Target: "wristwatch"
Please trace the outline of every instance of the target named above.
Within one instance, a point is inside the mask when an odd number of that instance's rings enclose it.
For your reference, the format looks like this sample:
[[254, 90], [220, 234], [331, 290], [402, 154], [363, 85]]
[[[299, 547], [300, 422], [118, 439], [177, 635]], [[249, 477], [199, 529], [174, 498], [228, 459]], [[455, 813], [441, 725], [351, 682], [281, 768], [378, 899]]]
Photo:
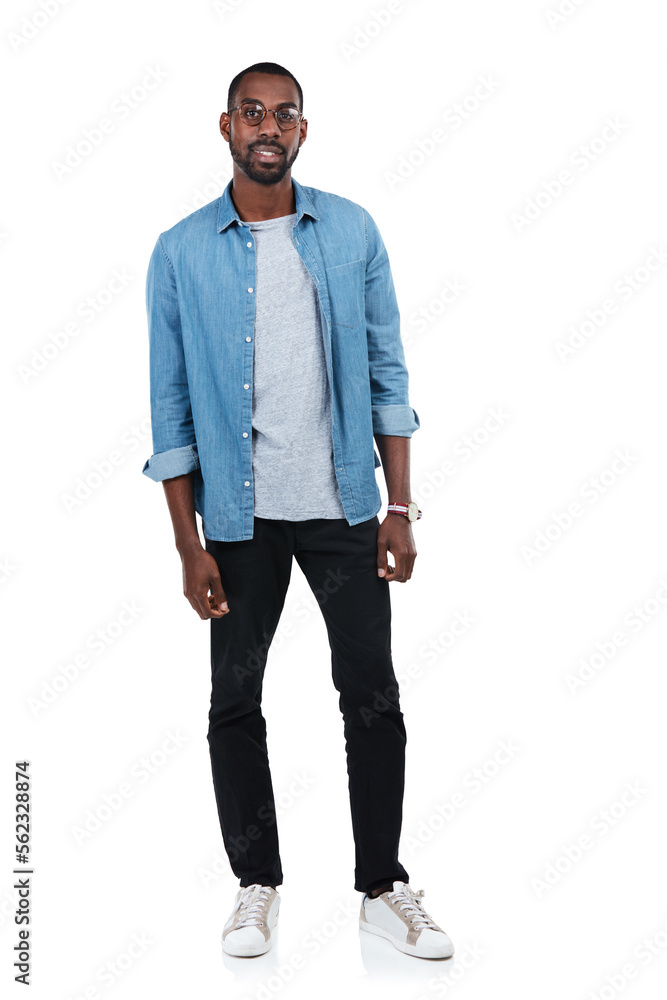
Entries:
[[413, 501], [406, 504], [394, 503], [388, 504], [387, 511], [400, 514], [406, 517], [411, 523], [422, 517], [422, 512], [418, 507], [417, 503]]

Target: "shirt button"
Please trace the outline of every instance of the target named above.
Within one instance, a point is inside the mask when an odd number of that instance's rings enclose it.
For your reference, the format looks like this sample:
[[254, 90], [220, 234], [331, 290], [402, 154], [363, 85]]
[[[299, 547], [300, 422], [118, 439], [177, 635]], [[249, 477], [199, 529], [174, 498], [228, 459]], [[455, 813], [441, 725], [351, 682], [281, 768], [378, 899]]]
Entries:
[[249, 384], [244, 384], [244, 389], [249, 389]]
[[248, 433], [247, 432], [243, 432], [243, 437], [246, 438], [248, 437]]
[[252, 247], [252, 242], [247, 242], [247, 247]]
[[250, 342], [252, 338], [249, 336], [247, 336], [246, 339], [247, 342]]
[[251, 286], [249, 289], [248, 287], [248, 292], [251, 293], [253, 292], [253, 288]]
[[250, 482], [249, 481], [245, 481], [244, 485], [246, 486], [246, 487], [250, 485]]

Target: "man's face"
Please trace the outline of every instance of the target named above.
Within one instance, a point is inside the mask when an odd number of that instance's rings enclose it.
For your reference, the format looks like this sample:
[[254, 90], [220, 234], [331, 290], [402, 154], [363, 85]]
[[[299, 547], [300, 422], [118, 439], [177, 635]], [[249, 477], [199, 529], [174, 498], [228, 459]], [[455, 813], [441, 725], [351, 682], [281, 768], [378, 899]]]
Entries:
[[[230, 152], [234, 162], [241, 171], [252, 180], [261, 184], [275, 184], [283, 179], [296, 159], [300, 146], [306, 138], [307, 124], [303, 119], [295, 129], [282, 131], [276, 123], [274, 114], [268, 111], [259, 125], [247, 125], [240, 117], [237, 110], [229, 114], [223, 112], [220, 119], [220, 130], [223, 136], [230, 144]], [[249, 73], [243, 77], [237, 90], [234, 105], [239, 105], [245, 100], [259, 101], [268, 109], [278, 109], [281, 105], [290, 104], [298, 108], [298, 91], [293, 81], [288, 77], [259, 73]]]

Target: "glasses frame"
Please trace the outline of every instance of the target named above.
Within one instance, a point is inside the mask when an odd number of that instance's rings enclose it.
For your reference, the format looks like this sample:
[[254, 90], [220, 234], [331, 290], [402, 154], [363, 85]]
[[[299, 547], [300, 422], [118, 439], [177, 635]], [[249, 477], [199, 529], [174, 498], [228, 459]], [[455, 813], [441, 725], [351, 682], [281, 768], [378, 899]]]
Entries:
[[[233, 111], [239, 111], [239, 117], [243, 122], [243, 124], [249, 127], [255, 127], [259, 126], [266, 116], [269, 111], [274, 114], [274, 120], [281, 131], [291, 131], [298, 127], [301, 122], [305, 120], [303, 112], [299, 112], [299, 117], [295, 125], [286, 127], [281, 124], [277, 118], [277, 112], [283, 110], [287, 107], [293, 108], [298, 111], [295, 105], [286, 105], [282, 108], [276, 109], [268, 109], [259, 101], [247, 101], [225, 112], [230, 116]], [[250, 125], [242, 119], [241, 110], [246, 105], [260, 106], [263, 110], [262, 118]]]

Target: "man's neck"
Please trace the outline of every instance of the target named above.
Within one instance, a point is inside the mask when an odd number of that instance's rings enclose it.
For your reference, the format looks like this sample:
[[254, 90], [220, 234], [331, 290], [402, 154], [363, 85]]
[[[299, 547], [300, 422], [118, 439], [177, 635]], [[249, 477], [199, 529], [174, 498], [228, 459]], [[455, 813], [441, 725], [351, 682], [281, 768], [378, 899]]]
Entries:
[[262, 221], [292, 214], [297, 210], [290, 170], [280, 182], [270, 185], [261, 185], [235, 169], [231, 191], [232, 200], [240, 218], [243, 222]]

